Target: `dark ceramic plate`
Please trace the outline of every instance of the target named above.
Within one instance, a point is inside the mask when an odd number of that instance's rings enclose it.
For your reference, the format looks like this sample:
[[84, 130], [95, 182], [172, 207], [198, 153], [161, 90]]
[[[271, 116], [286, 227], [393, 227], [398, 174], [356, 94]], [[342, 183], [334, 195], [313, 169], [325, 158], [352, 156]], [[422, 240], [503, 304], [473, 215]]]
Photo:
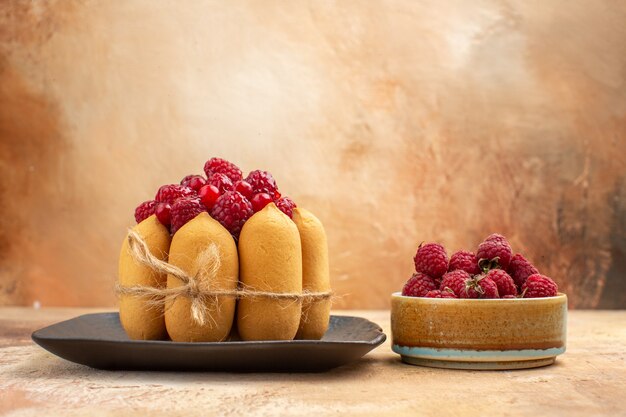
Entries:
[[356, 360], [383, 343], [386, 337], [378, 325], [363, 318], [344, 316], [331, 316], [329, 329], [321, 340], [270, 341], [248, 342], [239, 341], [212, 343], [186, 343], [167, 341], [138, 341], [129, 339], [121, 326], [118, 313], [86, 314], [33, 332], [32, 338], [38, 345], [61, 358], [98, 369], [197, 371], [268, 371], [272, 372], [299, 371], [324, 371]]

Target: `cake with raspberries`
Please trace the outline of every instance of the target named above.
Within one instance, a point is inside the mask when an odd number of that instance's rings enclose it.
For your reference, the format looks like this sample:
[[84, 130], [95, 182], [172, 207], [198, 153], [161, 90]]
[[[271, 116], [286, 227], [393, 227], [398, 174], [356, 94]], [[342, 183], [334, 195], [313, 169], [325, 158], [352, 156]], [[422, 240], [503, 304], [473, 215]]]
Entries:
[[[311, 212], [299, 207], [291, 198], [282, 195], [272, 174], [264, 170], [252, 170], [244, 177], [242, 170], [232, 162], [214, 156], [204, 164], [204, 173], [185, 175], [180, 182], [160, 186], [153, 198], [138, 205], [134, 213], [136, 224], [123, 242], [120, 254], [118, 292], [120, 299], [120, 320], [130, 339], [168, 339], [185, 342], [229, 340], [237, 336], [246, 340], [261, 340], [320, 339], [328, 328], [330, 312], [330, 289], [327, 240], [323, 225]], [[137, 245], [144, 245], [156, 261], [145, 260], [137, 251]], [[166, 261], [182, 273], [160, 268], [159, 261]], [[132, 242], [138, 235], [142, 243]]]
[[416, 297], [439, 298], [491, 299], [498, 298], [508, 299], [521, 298], [535, 298], [552, 297], [558, 295], [558, 285], [549, 277], [539, 273], [538, 269], [522, 255], [518, 253], [514, 255], [510, 245], [505, 237], [499, 234], [491, 234], [479, 245], [475, 253], [465, 250], [457, 251], [449, 258], [444, 247], [437, 243], [426, 243], [419, 246], [414, 258], [415, 272], [403, 287], [402, 295]]

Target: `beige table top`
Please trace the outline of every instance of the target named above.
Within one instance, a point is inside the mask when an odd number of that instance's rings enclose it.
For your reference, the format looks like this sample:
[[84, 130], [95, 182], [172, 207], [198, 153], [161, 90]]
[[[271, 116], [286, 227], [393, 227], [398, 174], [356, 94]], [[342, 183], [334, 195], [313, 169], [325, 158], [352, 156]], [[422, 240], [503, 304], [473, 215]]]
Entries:
[[[0, 415], [31, 416], [77, 415], [104, 416], [114, 415], [143, 416], [269, 415], [404, 415], [527, 415], [538, 416], [553, 415], [576, 416], [605, 415], [626, 415], [626, 311], [570, 311], [567, 352], [553, 366], [531, 370], [511, 371], [461, 371], [433, 369], [404, 365], [390, 349], [390, 340], [357, 362], [320, 374], [264, 374], [125, 372], [98, 371], [60, 359], [33, 344], [29, 334], [37, 328], [81, 314], [103, 310], [0, 308]], [[389, 313], [385, 311], [341, 311], [334, 314], [363, 316], [380, 324], [389, 336]]]

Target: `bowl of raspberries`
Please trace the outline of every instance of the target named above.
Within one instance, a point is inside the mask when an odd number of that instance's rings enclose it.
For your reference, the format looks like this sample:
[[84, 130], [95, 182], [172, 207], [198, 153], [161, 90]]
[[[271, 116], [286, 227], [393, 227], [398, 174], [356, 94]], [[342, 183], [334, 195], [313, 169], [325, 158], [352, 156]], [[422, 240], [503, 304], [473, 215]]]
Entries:
[[415, 270], [400, 292], [392, 294], [392, 350], [399, 354], [405, 363], [427, 366], [462, 369], [518, 369], [545, 366], [554, 363], [557, 355], [564, 353], [566, 336], [567, 296], [558, 292], [558, 285], [549, 277], [543, 274], [521, 254], [513, 252], [506, 238], [499, 234], [492, 234], [482, 241], [475, 252], [461, 250], [448, 257], [446, 249], [438, 243], [422, 243], [414, 256]]

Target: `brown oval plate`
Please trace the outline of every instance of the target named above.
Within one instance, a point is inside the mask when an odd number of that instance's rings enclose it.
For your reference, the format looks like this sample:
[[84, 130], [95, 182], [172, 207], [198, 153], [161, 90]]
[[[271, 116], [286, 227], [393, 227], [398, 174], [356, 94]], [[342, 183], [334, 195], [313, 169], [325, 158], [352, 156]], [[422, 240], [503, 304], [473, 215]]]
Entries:
[[340, 366], [358, 359], [384, 342], [386, 338], [380, 326], [363, 318], [347, 316], [331, 316], [328, 330], [321, 340], [268, 341], [247, 342], [243, 341], [185, 343], [168, 341], [139, 341], [129, 339], [121, 326], [118, 313], [97, 313], [84, 315], [37, 330], [31, 335], [34, 342], [50, 352], [66, 360], [100, 369], [118, 370], [187, 371], [225, 371], [248, 372], [255, 371], [278, 372], [320, 372]]

